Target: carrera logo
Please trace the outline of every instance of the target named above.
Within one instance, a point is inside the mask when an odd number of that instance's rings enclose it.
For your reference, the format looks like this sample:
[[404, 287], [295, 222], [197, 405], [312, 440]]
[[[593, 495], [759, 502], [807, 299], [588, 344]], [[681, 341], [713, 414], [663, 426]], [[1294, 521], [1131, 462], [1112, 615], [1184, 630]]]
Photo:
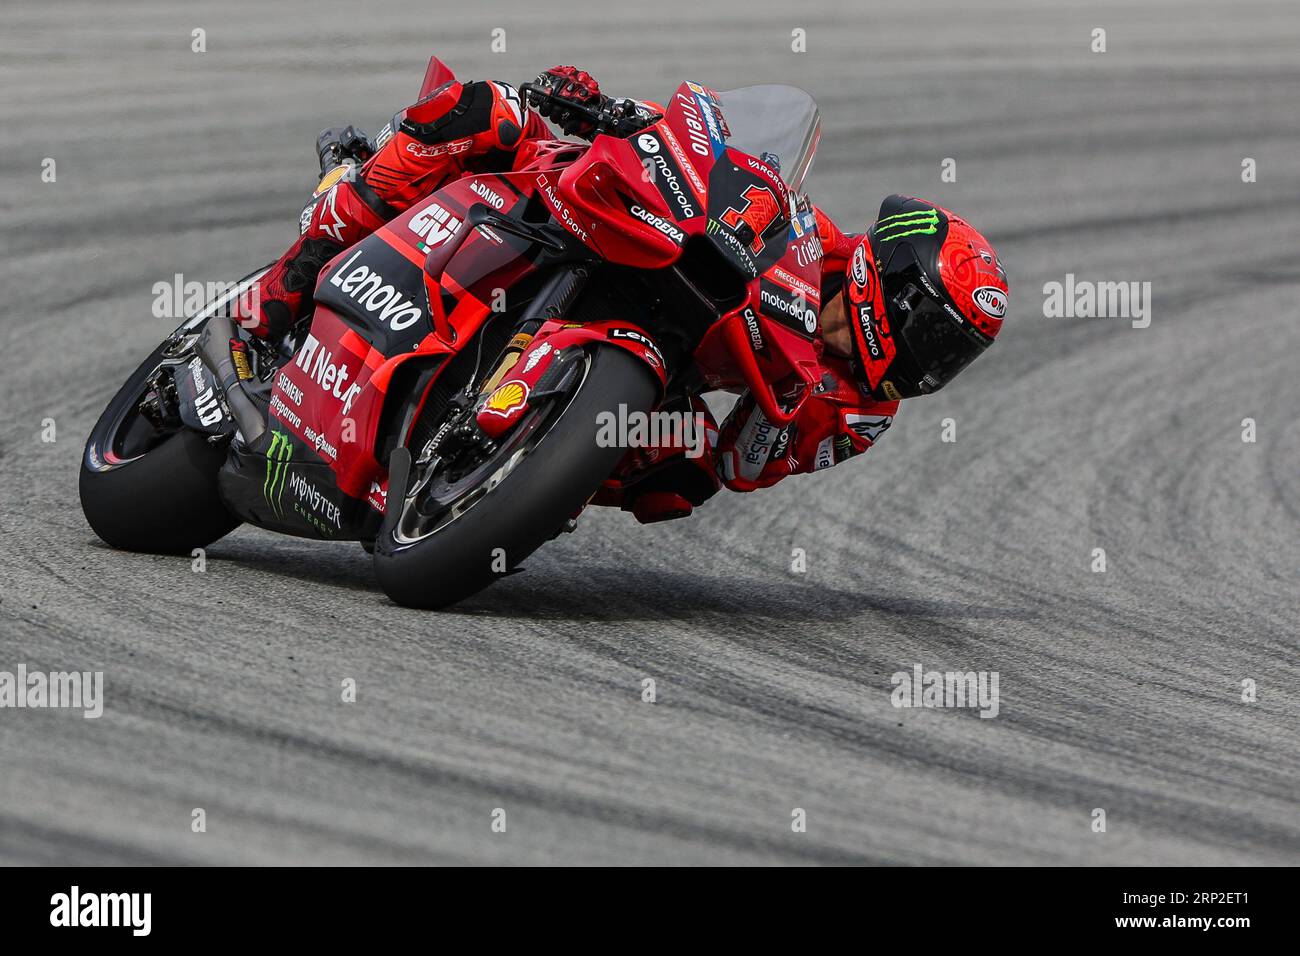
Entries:
[[668, 221], [646, 210], [638, 205], [632, 205], [629, 210], [632, 215], [648, 224], [678, 244], [682, 243], [685, 238], [684, 232]]
[[410, 327], [423, 317], [423, 311], [379, 274], [365, 265], [358, 265], [349, 271], [349, 267], [363, 252], [358, 249], [328, 280], [330, 285], [338, 288], [368, 312], [375, 313], [392, 331], [401, 331]]
[[529, 391], [527, 384], [518, 380], [511, 380], [500, 385], [488, 398], [483, 407], [483, 411], [502, 417], [508, 417], [512, 412], [525, 404]]
[[976, 289], [972, 295], [973, 302], [983, 313], [992, 318], [1001, 319], [1005, 316], [1007, 305], [1007, 297], [1004, 291], [996, 287], [985, 286]]
[[765, 344], [762, 335], [758, 319], [752, 309], [746, 308], [743, 314], [743, 318], [749, 335], [751, 346], [754, 352], [759, 353], [763, 353], [765, 349]]

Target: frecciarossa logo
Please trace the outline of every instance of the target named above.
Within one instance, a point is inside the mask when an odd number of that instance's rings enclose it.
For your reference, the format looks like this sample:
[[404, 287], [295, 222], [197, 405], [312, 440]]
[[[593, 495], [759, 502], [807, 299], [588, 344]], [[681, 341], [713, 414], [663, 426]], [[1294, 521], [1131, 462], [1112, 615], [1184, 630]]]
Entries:
[[423, 310], [419, 307], [380, 274], [364, 264], [352, 265], [363, 252], [359, 248], [350, 258], [334, 271], [328, 281], [330, 286], [336, 287], [368, 312], [373, 313], [393, 331], [401, 331], [413, 325], [423, 317]]

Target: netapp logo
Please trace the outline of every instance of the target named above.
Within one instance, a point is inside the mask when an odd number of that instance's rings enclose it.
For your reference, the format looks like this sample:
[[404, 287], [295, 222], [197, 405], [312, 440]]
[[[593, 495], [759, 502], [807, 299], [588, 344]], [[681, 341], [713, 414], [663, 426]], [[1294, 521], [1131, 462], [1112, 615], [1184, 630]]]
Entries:
[[151, 893], [81, 893], [77, 885], [73, 885], [69, 893], [56, 893], [51, 898], [50, 924], [54, 927], [130, 927], [134, 936], [148, 936], [151, 931]]

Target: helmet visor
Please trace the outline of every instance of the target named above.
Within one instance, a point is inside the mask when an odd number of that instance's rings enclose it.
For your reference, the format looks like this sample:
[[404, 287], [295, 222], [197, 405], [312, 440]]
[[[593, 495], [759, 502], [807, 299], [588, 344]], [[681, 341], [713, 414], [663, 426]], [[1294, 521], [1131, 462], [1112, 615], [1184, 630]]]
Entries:
[[[904, 245], [895, 250], [882, 278], [882, 288], [894, 335], [905, 345], [910, 361], [900, 368], [902, 381], [894, 383], [903, 394], [917, 395], [936, 391], [951, 380], [986, 349], [990, 341], [959, 313], [944, 294], [938, 291], [925, 275], [911, 247]], [[890, 377], [895, 378], [895, 370], [891, 366]]]

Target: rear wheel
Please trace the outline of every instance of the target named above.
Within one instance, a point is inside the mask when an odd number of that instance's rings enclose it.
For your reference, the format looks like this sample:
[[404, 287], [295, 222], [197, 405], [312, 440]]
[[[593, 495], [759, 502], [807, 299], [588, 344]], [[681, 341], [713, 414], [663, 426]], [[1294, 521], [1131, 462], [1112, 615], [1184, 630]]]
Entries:
[[158, 374], [167, 361], [167, 346], [161, 347], [141, 365], [112, 400], [92, 430], [83, 457], [78, 489], [84, 515], [97, 536], [116, 549], [157, 553], [187, 553], [193, 548], [206, 546], [233, 530], [240, 523], [223, 506], [217, 491], [217, 474], [226, 457], [227, 441], [210, 442], [209, 437], [185, 428], [169, 428], [164, 420], [168, 371]]
[[228, 442], [184, 428], [174, 414], [174, 394], [170, 393], [172, 371], [193, 357], [193, 346], [207, 319], [264, 274], [265, 268], [248, 275], [184, 323], [173, 335], [141, 364], [112, 399], [90, 433], [83, 456], [79, 482], [81, 507], [93, 531], [113, 548], [154, 553], [185, 553], [223, 537], [241, 523], [225, 509], [217, 490], [217, 475], [226, 458]]
[[618, 347], [604, 346], [586, 352], [574, 362], [571, 375], [555, 396], [540, 400], [499, 442], [491, 455], [463, 474], [451, 474], [435, 458], [414, 463], [405, 500], [389, 502], [398, 513], [388, 516], [375, 547], [374, 565], [381, 588], [399, 605], [422, 608], [442, 608], [471, 595], [515, 567], [558, 532], [577, 513], [619, 462], [625, 449], [597, 445], [598, 414], [625, 405], [628, 411], [651, 411], [657, 398], [657, 384], [644, 364]]

